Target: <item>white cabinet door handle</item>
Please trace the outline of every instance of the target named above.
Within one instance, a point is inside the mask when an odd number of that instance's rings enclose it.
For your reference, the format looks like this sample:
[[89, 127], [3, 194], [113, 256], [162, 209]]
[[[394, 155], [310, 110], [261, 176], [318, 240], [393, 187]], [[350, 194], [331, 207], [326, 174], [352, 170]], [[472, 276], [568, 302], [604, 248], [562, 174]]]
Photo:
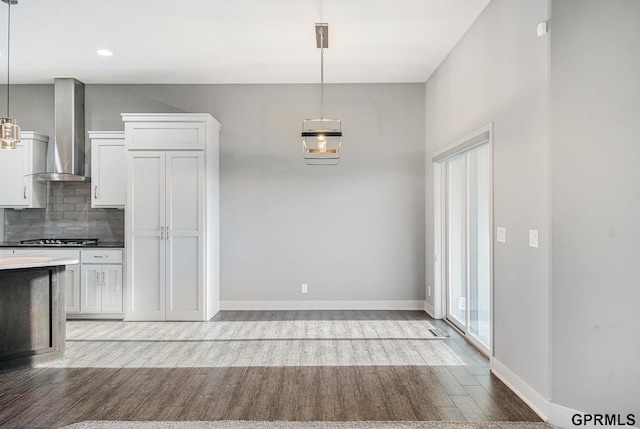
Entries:
[[166, 236], [165, 237], [167, 241], [169, 238], [169, 227], [167, 226], [165, 230], [165, 232]]
[[160, 236], [160, 240], [163, 240], [164, 238], [164, 227], [161, 227]]
[[100, 273], [98, 272], [96, 272], [96, 285], [99, 286], [100, 286]]
[[26, 185], [24, 186], [23, 195], [24, 199], [27, 199], [27, 187]]
[[105, 280], [105, 273], [103, 270], [102, 275], [102, 285], [106, 285]]
[[95, 199], [99, 198], [97, 196], [97, 185], [95, 185], [94, 188], [94, 199]]

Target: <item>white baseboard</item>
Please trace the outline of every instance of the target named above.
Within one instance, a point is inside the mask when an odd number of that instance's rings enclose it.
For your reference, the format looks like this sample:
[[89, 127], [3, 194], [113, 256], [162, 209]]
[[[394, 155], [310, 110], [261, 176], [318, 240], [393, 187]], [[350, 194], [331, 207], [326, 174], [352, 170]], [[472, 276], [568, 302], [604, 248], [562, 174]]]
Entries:
[[428, 302], [426, 300], [425, 303], [424, 309], [426, 313], [430, 316], [435, 319], [436, 318], [435, 313], [435, 307]]
[[238, 300], [222, 300], [220, 303], [220, 310], [425, 310], [425, 300], [349, 300], [338, 301], [320, 300], [292, 300], [264, 301]]
[[541, 418], [546, 421], [548, 420], [548, 413], [550, 402], [543, 397], [518, 376], [514, 373], [497, 359], [493, 356], [490, 362], [491, 372], [495, 375], [504, 383], [534, 411]]
[[[577, 427], [596, 427], [603, 428], [602, 424], [591, 422], [585, 423], [582, 421], [578, 424], [574, 423], [572, 419], [577, 415], [584, 419], [584, 415], [593, 415], [593, 412], [588, 413], [568, 408], [554, 403], [546, 399], [537, 392], [496, 358], [492, 358], [490, 363], [492, 373], [508, 386], [511, 390], [536, 412], [542, 419], [555, 426], [568, 429], [574, 429]], [[627, 423], [627, 414], [619, 415], [618, 419], [623, 423]], [[631, 428], [636, 428], [640, 427], [637, 414], [635, 417], [635, 426], [623, 426]], [[620, 425], [612, 425], [618, 427]]]

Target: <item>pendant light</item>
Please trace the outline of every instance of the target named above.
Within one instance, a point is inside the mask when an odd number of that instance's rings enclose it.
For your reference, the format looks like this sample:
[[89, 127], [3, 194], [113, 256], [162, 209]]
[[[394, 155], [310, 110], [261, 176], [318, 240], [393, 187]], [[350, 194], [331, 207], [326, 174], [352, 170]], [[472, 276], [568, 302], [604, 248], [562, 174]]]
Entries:
[[341, 121], [337, 119], [332, 119], [324, 118], [324, 49], [328, 47], [328, 24], [324, 23], [315, 23], [317, 48], [321, 49], [321, 95], [320, 118], [312, 119], [306, 119], [303, 121], [301, 134], [302, 140], [303, 156], [307, 165], [337, 165], [340, 160], [342, 139]]
[[10, 117], [10, 77], [9, 73], [10, 69], [10, 34], [11, 12], [11, 5], [17, 4], [19, 0], [2, 0], [2, 2], [7, 3], [8, 7], [7, 22], [7, 98], [6, 117], [0, 118], [0, 149], [15, 149], [17, 144], [20, 140], [20, 127], [17, 125], [16, 120]]

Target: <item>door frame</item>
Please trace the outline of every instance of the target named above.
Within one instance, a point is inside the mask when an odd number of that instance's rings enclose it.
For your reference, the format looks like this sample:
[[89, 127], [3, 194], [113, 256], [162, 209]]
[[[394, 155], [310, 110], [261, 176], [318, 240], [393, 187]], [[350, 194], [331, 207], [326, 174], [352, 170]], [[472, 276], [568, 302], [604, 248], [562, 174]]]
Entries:
[[[489, 158], [488, 162], [489, 176], [489, 225], [491, 237], [489, 241], [490, 314], [490, 344], [489, 349], [470, 335], [465, 335], [465, 338], [487, 356], [493, 356], [494, 334], [494, 245], [493, 232], [494, 228], [493, 211], [493, 121], [436, 152], [432, 158], [434, 170], [434, 294], [434, 314], [436, 319], [446, 319], [447, 310], [447, 274], [446, 257], [447, 253], [446, 238], [446, 202], [446, 195], [443, 191], [446, 180], [446, 170], [444, 162], [449, 159], [478, 146], [486, 144], [488, 148]], [[458, 330], [458, 327], [449, 322], [453, 326]]]

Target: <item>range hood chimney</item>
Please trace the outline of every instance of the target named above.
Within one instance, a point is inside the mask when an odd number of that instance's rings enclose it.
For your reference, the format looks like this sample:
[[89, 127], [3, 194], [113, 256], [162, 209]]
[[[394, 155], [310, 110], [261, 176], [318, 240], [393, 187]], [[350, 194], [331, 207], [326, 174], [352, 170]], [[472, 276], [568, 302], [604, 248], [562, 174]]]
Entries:
[[85, 151], [84, 83], [72, 78], [54, 78], [54, 95], [55, 107], [54, 111], [55, 131], [54, 139], [49, 142], [47, 161], [47, 171], [35, 175], [35, 179], [42, 181], [83, 181], [87, 179], [84, 175]]

